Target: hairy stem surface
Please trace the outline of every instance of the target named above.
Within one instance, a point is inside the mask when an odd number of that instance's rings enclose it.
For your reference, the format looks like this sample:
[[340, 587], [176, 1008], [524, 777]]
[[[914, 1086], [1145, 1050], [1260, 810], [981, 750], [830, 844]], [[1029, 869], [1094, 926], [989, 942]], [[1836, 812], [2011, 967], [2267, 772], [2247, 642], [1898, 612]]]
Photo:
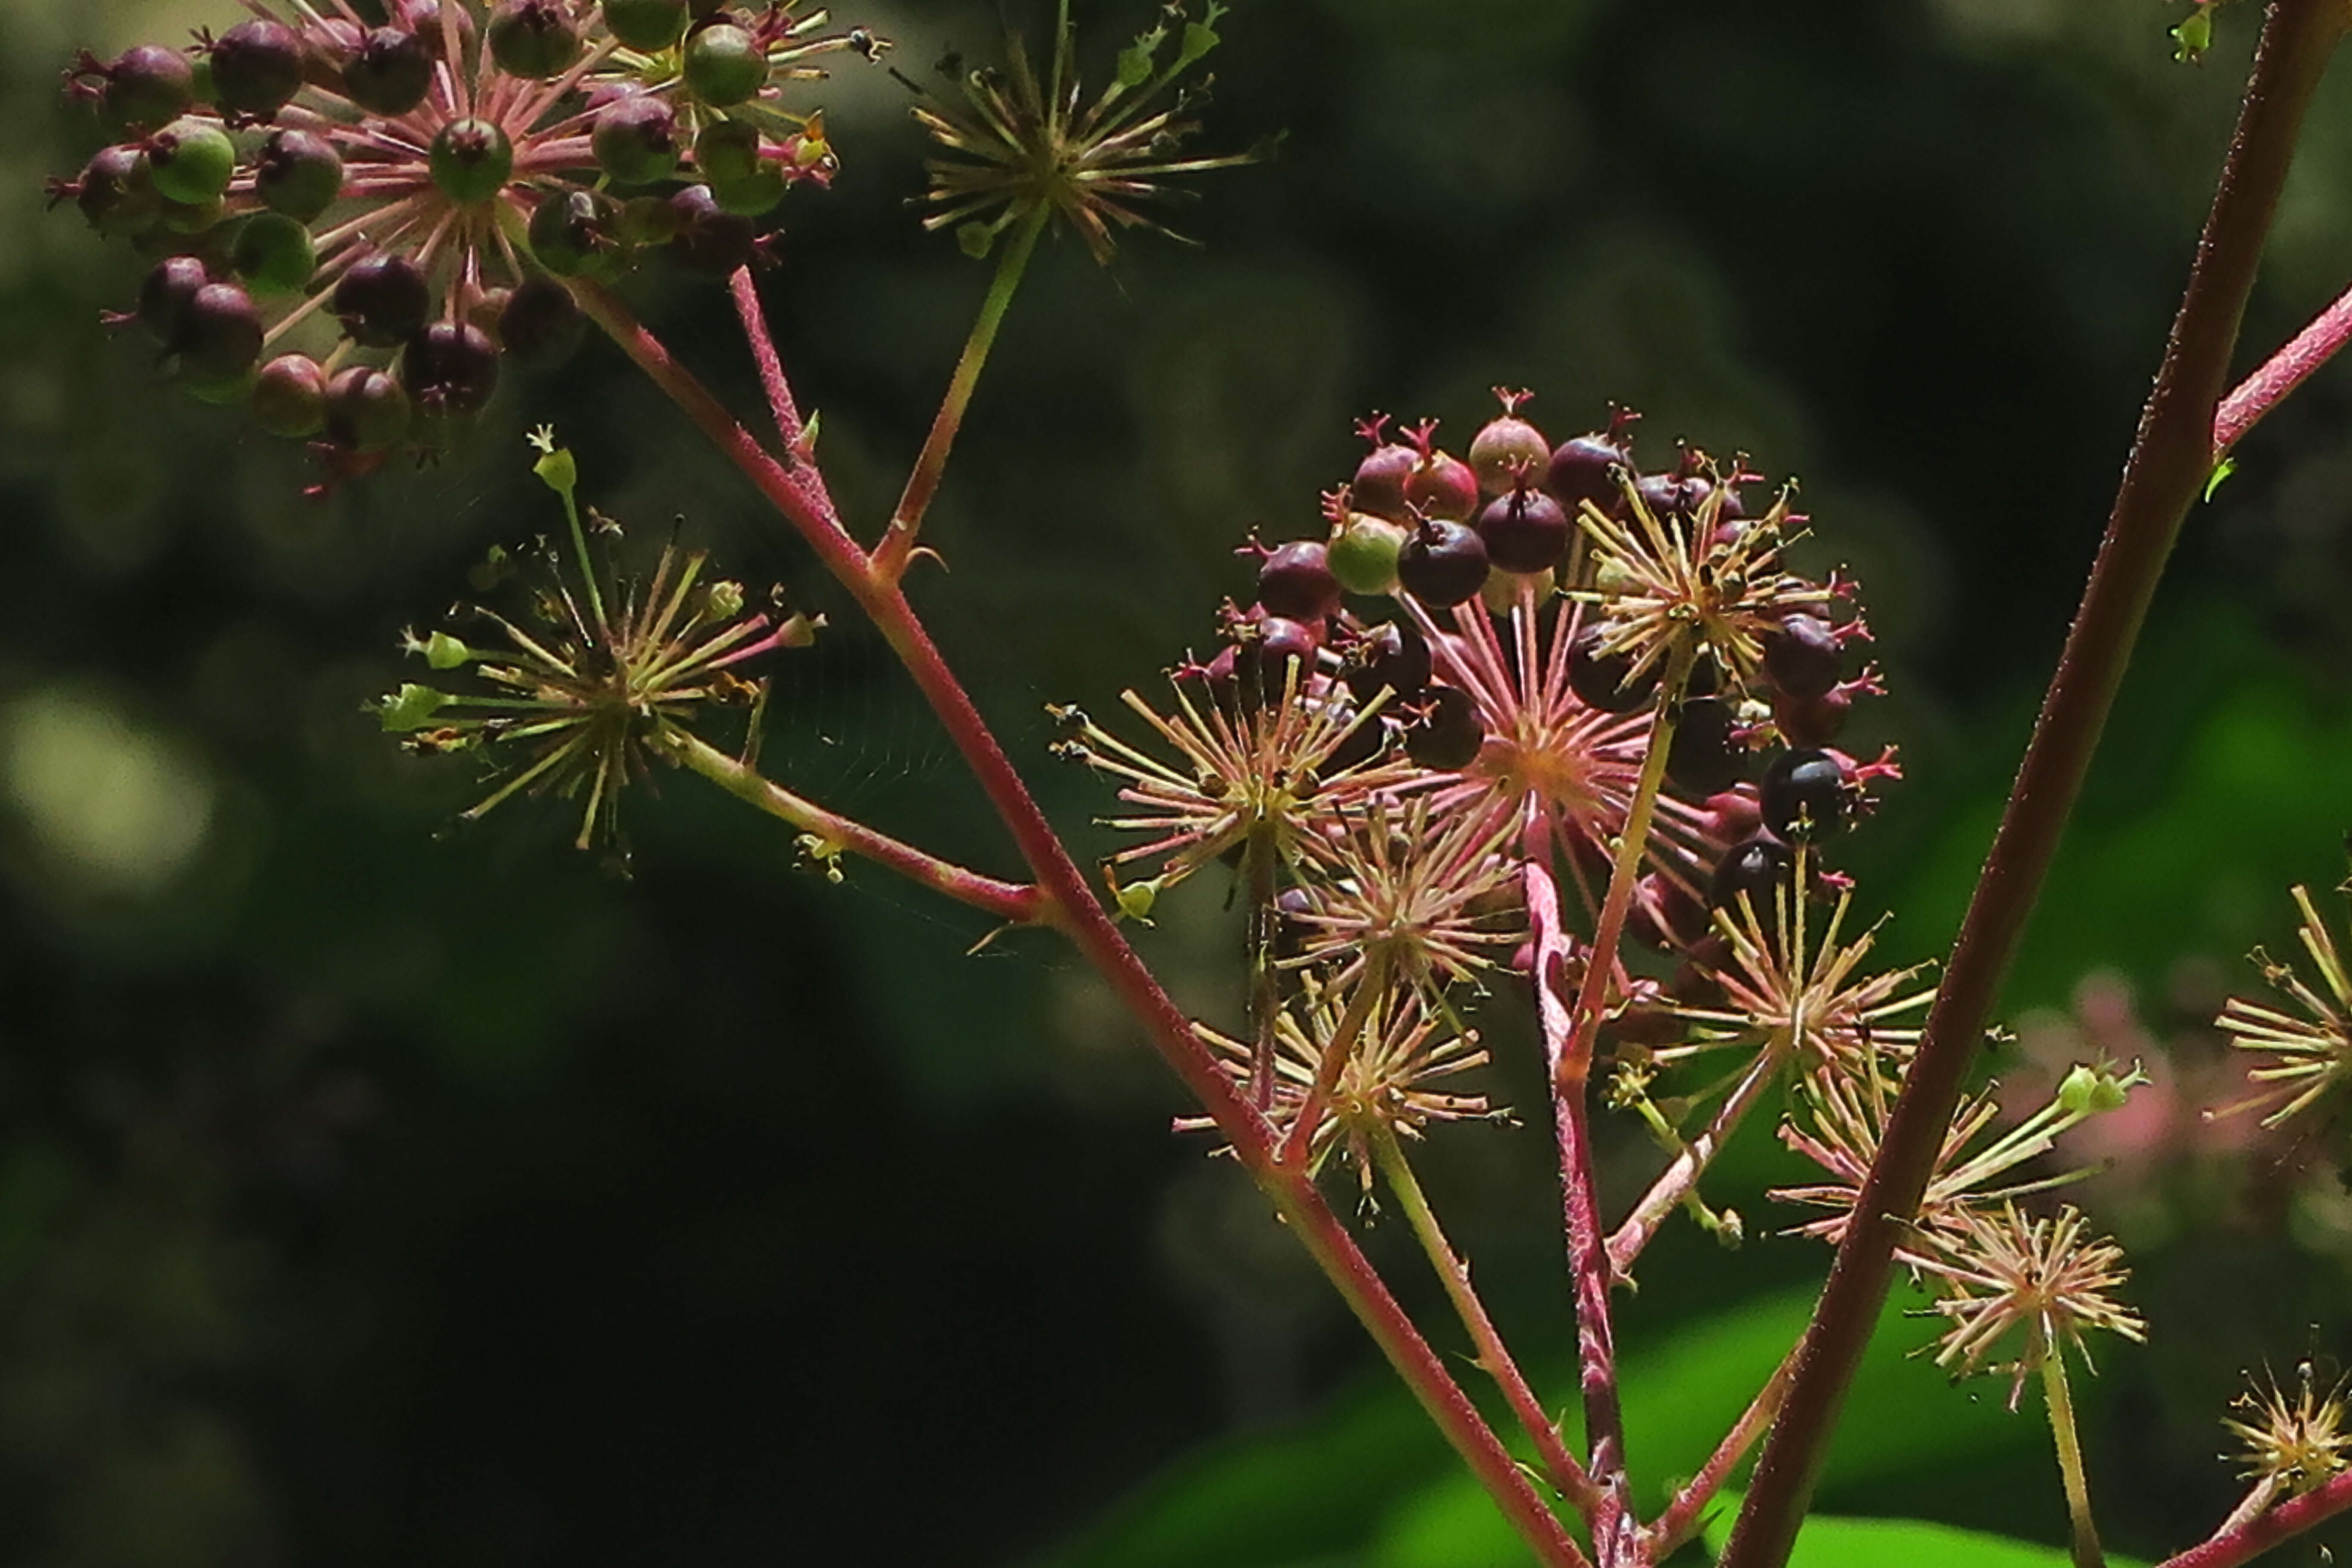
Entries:
[[2174, 541], [2210, 470], [2213, 422], [2254, 273], [2309, 101], [2348, 21], [2342, 0], [2274, 0], [2267, 17], [2243, 106], [2176, 321], [2086, 589], [1883, 1143], [1861, 1193], [1805, 1342], [1785, 1409], [1768, 1438], [1723, 1562], [1727, 1568], [1780, 1568], [1811, 1500], [1838, 1415], [1890, 1285], [1894, 1252], [1920, 1201], [1998, 989], [2042, 887]]

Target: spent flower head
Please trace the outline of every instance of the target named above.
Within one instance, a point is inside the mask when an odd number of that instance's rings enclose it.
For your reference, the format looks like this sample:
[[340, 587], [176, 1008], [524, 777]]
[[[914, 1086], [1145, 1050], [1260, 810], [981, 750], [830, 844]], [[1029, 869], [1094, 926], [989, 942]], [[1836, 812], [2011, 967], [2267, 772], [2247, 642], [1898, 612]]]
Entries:
[[2313, 1363], [2307, 1359], [2298, 1364], [2293, 1396], [2271, 1375], [2233, 1403], [2241, 1415], [2224, 1419], [2224, 1426], [2238, 1441], [2242, 1476], [2255, 1482], [2264, 1505], [2283, 1496], [2298, 1496], [2315, 1489], [2352, 1465], [2352, 1431], [2347, 1428], [2346, 1384], [2341, 1377], [2322, 1391]]
[[1292, 967], [1316, 967], [1343, 988], [1373, 968], [1389, 982], [1442, 986], [1471, 977], [1492, 963], [1492, 950], [1522, 941], [1524, 922], [1516, 906], [1517, 869], [1508, 854], [1510, 831], [1466, 815], [1437, 819], [1425, 795], [1399, 803], [1376, 795], [1347, 816], [1343, 831], [1332, 838], [1311, 840], [1314, 864], [1300, 907], [1285, 914], [1296, 932], [1297, 956], [1286, 961]]
[[434, 445], [491, 396], [504, 356], [527, 363], [561, 356], [585, 323], [566, 279], [597, 279], [649, 255], [705, 273], [728, 274], [754, 256], [755, 221], [796, 184], [827, 184], [837, 165], [818, 112], [786, 97], [824, 54], [884, 47], [864, 29], [827, 32], [824, 12], [795, 17], [789, 3], [745, 15], [667, 0], [387, 0], [377, 26], [342, 1], [247, 0], [248, 17], [186, 51], [143, 44], [108, 62], [84, 54], [68, 81], [121, 140], [98, 153], [77, 178], [52, 183], [99, 230], [159, 256], [131, 312], [194, 393], [213, 401], [248, 399], [257, 424], [284, 437], [322, 437], [343, 468], [362, 468], [404, 444]]
[[[2012, 1377], [2009, 1405], [2015, 1409], [2026, 1376], [2071, 1347], [2089, 1363], [2084, 1337], [2092, 1331], [2109, 1332], [2135, 1342], [2144, 1342], [2147, 1324], [2113, 1295], [2127, 1276], [2121, 1249], [2112, 1240], [2087, 1230], [2081, 1211], [2064, 1205], [2052, 1217], [2030, 1217], [2010, 1201], [1995, 1211], [1963, 1209], [1950, 1230], [1937, 1233], [1935, 1256], [1925, 1265], [1942, 1290], [1934, 1309], [1948, 1321], [1935, 1357], [1937, 1364], [1961, 1374], [2000, 1371]], [[1994, 1363], [1989, 1359], [2021, 1334], [2014, 1360]]]
[[952, 57], [940, 68], [956, 80], [953, 100], [900, 77], [921, 96], [912, 113], [940, 146], [955, 156], [929, 160], [926, 229], [956, 228], [960, 244], [974, 257], [985, 255], [1000, 234], [1022, 225], [1058, 221], [1077, 233], [1097, 262], [1108, 262], [1115, 251], [1114, 230], [1138, 227], [1170, 232], [1141, 211], [1143, 205], [1169, 197], [1171, 178], [1251, 163], [1257, 153], [1187, 158], [1181, 151], [1200, 128], [1192, 112], [1206, 99], [1212, 79], [1186, 79], [1220, 41], [1215, 29], [1226, 8], [1210, 0], [1196, 17], [1181, 0], [1162, 6], [1161, 19], [1119, 54], [1112, 79], [1087, 103], [1078, 76], [1067, 0], [1061, 0], [1049, 66], [1041, 79], [1018, 36], [1009, 39], [1006, 68], [962, 72]]
[[2229, 998], [2216, 1023], [2236, 1047], [2252, 1053], [2258, 1063], [2246, 1075], [2261, 1088], [2254, 1093], [2214, 1113], [2221, 1115], [2263, 1108], [2263, 1126], [2274, 1126], [2306, 1109], [2343, 1082], [2352, 1068], [2352, 983], [2329, 930], [2321, 919], [2307, 889], [2298, 885], [2292, 892], [2303, 918], [2298, 934], [2325, 986], [2325, 995], [2305, 983], [2292, 966], [2275, 961], [2259, 947], [2251, 956], [2272, 988], [2294, 1004], [2295, 1012], [2237, 997]]
[[[530, 552], [543, 575], [520, 619], [474, 606], [454, 614], [488, 626], [497, 642], [478, 647], [445, 630], [404, 637], [404, 647], [440, 672], [473, 668], [478, 689], [446, 691], [428, 684], [406, 683], [374, 707], [383, 728], [422, 753], [472, 752], [484, 757], [499, 781], [464, 817], [476, 820], [518, 793], [550, 793], [583, 802], [578, 847], [614, 838], [618, 795], [709, 705], [751, 707], [755, 734], [766, 685], [736, 673], [739, 666], [772, 649], [808, 646], [822, 619], [750, 606], [741, 584], [706, 576], [707, 554], [666, 543], [649, 577], [630, 579], [593, 562], [573, 492], [573, 458], [543, 429], [531, 438], [543, 453], [536, 471], [563, 499], [573, 557], [542, 538]], [[604, 542], [618, 540], [618, 526], [590, 510]]]

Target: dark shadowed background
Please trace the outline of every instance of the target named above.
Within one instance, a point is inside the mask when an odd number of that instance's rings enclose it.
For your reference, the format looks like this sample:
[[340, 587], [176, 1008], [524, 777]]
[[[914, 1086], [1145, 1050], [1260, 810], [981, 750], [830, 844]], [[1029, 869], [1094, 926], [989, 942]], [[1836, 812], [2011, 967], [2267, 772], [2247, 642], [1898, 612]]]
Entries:
[[[747, 581], [782, 580], [835, 620], [817, 649], [777, 658], [765, 760], [804, 792], [992, 870], [1016, 867], [941, 736], [803, 552], [609, 348], [508, 389], [451, 458], [306, 500], [306, 457], [160, 384], [145, 346], [98, 321], [130, 301], [141, 264], [40, 195], [101, 139], [55, 91], [72, 48], [178, 40], [233, 5], [9, 0], [0, 9], [0, 1563], [81, 1568], [305, 1564], [1493, 1562], [1448, 1535], [1448, 1463], [1235, 1173], [1167, 1129], [1181, 1097], [1098, 984], [1043, 936], [971, 950], [987, 926], [854, 865], [839, 887], [796, 866], [791, 835], [683, 774], [630, 798], [631, 879], [569, 849], [570, 816], [528, 801], [453, 833], [474, 775], [399, 753], [359, 708], [404, 678], [396, 634], [441, 610], [483, 550], [555, 525], [520, 436], [550, 419], [581, 457], [587, 498], [647, 533], [676, 517]], [[1507, 383], [1557, 440], [1632, 403], [1654, 462], [1681, 436], [1801, 479], [1822, 552], [1861, 577], [1894, 694], [1856, 731], [1900, 742], [1910, 774], [1844, 855], [1892, 957], [1932, 957], [1949, 938], [2099, 528], [2192, 247], [2258, 16], [2233, 9], [2201, 69], [2170, 62], [2171, 11], [2145, 0], [1903, 0], [1801, 7], [1569, 0], [1244, 0], [1222, 25], [1212, 142], [1288, 133], [1275, 163], [1204, 180], [1173, 219], [1201, 247], [1137, 237], [1107, 271], [1051, 243], [1015, 310], [939, 503], [919, 601], [1083, 857], [1104, 852], [1102, 786], [1046, 759], [1049, 700], [1098, 710], [1212, 635], [1244, 532], [1307, 533], [1370, 410], [1436, 415], [1465, 442]], [[2350, 379], [2328, 371], [2244, 447], [2242, 468], [2193, 520], [2085, 811], [2008, 1001], [2027, 1048], [2086, 1034], [2125, 1055], [2214, 1049], [2202, 1029], [2255, 942], [2293, 948], [2289, 884], [2335, 885], [2352, 815]], [[2351, 1344], [2352, 1200], [2332, 1175], [2219, 1149], [2187, 1110], [2151, 1126], [2085, 1200], [2134, 1247], [2150, 1348], [2113, 1347], [2090, 1394], [2095, 1475], [2117, 1548], [2149, 1556], [2200, 1535], [2234, 1498], [2216, 1421], [2247, 1370]], [[986, 274], [909, 216], [924, 147], [897, 84], [857, 68], [819, 90], [845, 172], [832, 194], [796, 193], [766, 297], [844, 507], [870, 534], [921, 436]], [[1926, 1373], [1856, 1448], [1950, 1425], [1975, 1447], [1853, 1476], [1825, 1500], [2060, 1539], [2062, 1506], [2039, 1417]], [[1549, 1368], [1569, 1337], [1540, 1126], [1433, 1140], [1431, 1180], [1508, 1328]], [[1738, 1256], [1679, 1235], [1649, 1265], [1624, 1332], [1666, 1391], [1684, 1349], [1743, 1321], [1782, 1322], [1825, 1258], [1754, 1196], [1773, 1152], [1755, 1140], [1726, 1184], [1759, 1238]], [[2263, 352], [2352, 279], [2352, 81], [2326, 90], [2248, 329]], [[625, 290], [683, 356], [739, 400], [753, 390], [719, 292], [649, 276]], [[1233, 926], [1202, 884], [1141, 940], [1190, 1005], [1231, 1005]], [[897, 38], [901, 68], [1001, 52], [995, 6], [904, 3], [836, 11]], [[1146, 4], [1078, 5], [1092, 71], [1151, 17]], [[1385, 1226], [1372, 1239], [1434, 1327], [1443, 1307]], [[1525, 1057], [1518, 1007], [1489, 1009], [1500, 1055]]]

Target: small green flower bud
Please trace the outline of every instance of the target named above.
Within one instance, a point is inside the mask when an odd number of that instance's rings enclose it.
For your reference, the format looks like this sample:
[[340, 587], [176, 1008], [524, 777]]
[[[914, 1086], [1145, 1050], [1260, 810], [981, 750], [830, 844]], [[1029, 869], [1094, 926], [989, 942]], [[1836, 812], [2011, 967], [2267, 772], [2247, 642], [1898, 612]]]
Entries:
[[429, 667], [436, 670], [446, 670], [458, 668], [478, 656], [464, 642], [446, 632], [436, 630], [424, 645], [424, 656]]
[[1114, 884], [1113, 891], [1120, 918], [1148, 924], [1162, 885], [1160, 879], [1154, 879], [1125, 884]]
[[741, 614], [745, 601], [744, 590], [740, 583], [723, 580], [711, 584], [707, 591], [706, 609], [709, 616], [715, 620], [730, 620]]
[[424, 728], [447, 700], [444, 693], [416, 683], [404, 683], [396, 692], [380, 700], [374, 708], [385, 733], [409, 732]]
[[[551, 446], [541, 447], [543, 454], [534, 464], [533, 471], [552, 491], [568, 498], [576, 487], [577, 471], [575, 459], [568, 448]], [[547, 436], [551, 444], [551, 427], [543, 427]]]
[[796, 649], [814, 646], [817, 633], [826, 623], [822, 615], [813, 616], [803, 614], [794, 614], [778, 628], [778, 643], [780, 647]]

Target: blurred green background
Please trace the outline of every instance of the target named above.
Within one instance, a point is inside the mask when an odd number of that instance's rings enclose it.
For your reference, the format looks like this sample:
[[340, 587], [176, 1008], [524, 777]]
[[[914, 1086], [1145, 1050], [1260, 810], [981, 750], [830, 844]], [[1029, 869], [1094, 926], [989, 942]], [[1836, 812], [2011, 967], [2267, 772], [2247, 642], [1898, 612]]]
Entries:
[[[675, 517], [749, 581], [782, 580], [835, 623], [817, 649], [777, 659], [765, 760], [797, 788], [990, 869], [1014, 866], [941, 738], [803, 554], [609, 349], [507, 390], [462, 452], [309, 501], [305, 457], [161, 385], [144, 345], [98, 322], [130, 301], [141, 264], [41, 197], [100, 141], [56, 90], [69, 55], [231, 22], [230, 4], [5, 0], [0, 21], [0, 490], [10, 543], [0, 624], [0, 1563], [95, 1568], [298, 1563], [1450, 1563], [1514, 1561], [1481, 1502], [1235, 1174], [1166, 1129], [1181, 1099], [1097, 984], [1042, 937], [970, 949], [986, 926], [854, 867], [841, 888], [796, 868], [790, 836], [684, 775], [632, 798], [633, 880], [570, 852], [568, 815], [523, 804], [455, 835], [473, 776], [399, 754], [358, 709], [404, 677], [394, 638], [448, 603], [480, 551], [553, 524], [520, 433], [551, 418], [583, 458], [586, 494], [643, 533]], [[1374, 407], [1474, 431], [1496, 383], [1528, 386], [1555, 440], [1633, 403], [1653, 462], [1681, 436], [1801, 479], [1823, 553], [1860, 575], [1895, 695], [1856, 721], [1857, 740], [1899, 742], [1910, 775], [1844, 852], [1897, 960], [1948, 942], [2087, 563], [2192, 247], [2258, 17], [2233, 9], [2201, 69], [2170, 62], [2171, 10], [2140, 0], [1891, 0], [1784, 9], [1719, 0], [1244, 0], [1223, 26], [1213, 140], [1288, 132], [1277, 162], [1207, 180], [1175, 219], [1202, 248], [1137, 237], [1108, 272], [1053, 244], [1017, 306], [933, 519], [951, 574], [921, 578], [919, 602], [1083, 855], [1102, 853], [1100, 787], [1045, 758], [1049, 700], [1102, 710], [1211, 635], [1244, 532], [1306, 533]], [[2234, 1500], [2217, 1419], [2250, 1369], [2352, 1345], [2352, 1202], [2331, 1172], [2343, 1128], [2248, 1152], [2194, 1119], [2212, 1013], [2254, 942], [2292, 947], [2290, 883], [2336, 884], [2351, 814], [2352, 378], [2331, 369], [2260, 430], [2188, 534], [2080, 823], [2010, 989], [2021, 1081], [2083, 1042], [2178, 1062], [2085, 1200], [2133, 1246], [2150, 1347], [2112, 1347], [2088, 1395], [2094, 1473], [2114, 1546], [2149, 1558], [2200, 1537]], [[869, 530], [893, 497], [986, 279], [909, 216], [924, 149], [898, 86], [858, 68], [818, 90], [846, 172], [830, 195], [795, 195], [767, 297], [844, 506]], [[1652, 1487], [1695, 1462], [1791, 1333], [1824, 1259], [1753, 1197], [1774, 1152], [1751, 1139], [1720, 1185], [1759, 1237], [1738, 1256], [1675, 1233], [1625, 1310], [1635, 1451]], [[2046, 1432], [1902, 1353], [1931, 1331], [1895, 1319], [1824, 1504], [2062, 1539]], [[1427, 1178], [1504, 1322], [1562, 1399], [1568, 1332], [1540, 1120], [1433, 1138]], [[2247, 331], [2251, 360], [2352, 279], [2352, 79], [2325, 90]], [[1167, 904], [1145, 947], [1190, 1005], [1230, 1005], [1234, 932], [1205, 886]], [[753, 389], [717, 292], [647, 277], [627, 291], [681, 353], [739, 400]], [[997, 6], [902, 2], [835, 13], [897, 38], [901, 68], [1000, 52]], [[1150, 7], [1078, 4], [1097, 74]], [[1450, 1350], [1439, 1299], [1386, 1225], [1370, 1240]], [[1519, 1008], [1491, 1005], [1505, 1090], [1529, 1103]], [[1607, 1175], [1630, 1190], [1644, 1156], [1623, 1138]]]

